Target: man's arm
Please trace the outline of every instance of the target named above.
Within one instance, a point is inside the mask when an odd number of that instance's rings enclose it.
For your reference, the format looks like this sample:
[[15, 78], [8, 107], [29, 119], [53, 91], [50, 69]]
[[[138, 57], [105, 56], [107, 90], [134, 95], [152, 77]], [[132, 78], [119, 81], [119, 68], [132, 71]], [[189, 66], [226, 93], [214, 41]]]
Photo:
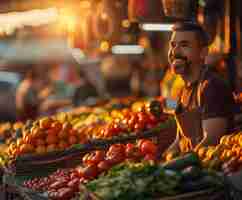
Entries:
[[214, 145], [218, 144], [221, 137], [226, 134], [226, 132], [231, 124], [229, 124], [232, 119], [234, 110], [234, 103], [233, 96], [231, 91], [224, 81], [218, 78], [214, 77], [215, 78], [204, 83], [201, 96], [202, 104], [202, 122], [203, 134], [204, 138], [202, 142], [206, 145]]
[[180, 135], [177, 129], [176, 137], [172, 144], [168, 147], [162, 155], [163, 159], [164, 158], [170, 153], [171, 153], [175, 154], [180, 152], [179, 143], [180, 139]]

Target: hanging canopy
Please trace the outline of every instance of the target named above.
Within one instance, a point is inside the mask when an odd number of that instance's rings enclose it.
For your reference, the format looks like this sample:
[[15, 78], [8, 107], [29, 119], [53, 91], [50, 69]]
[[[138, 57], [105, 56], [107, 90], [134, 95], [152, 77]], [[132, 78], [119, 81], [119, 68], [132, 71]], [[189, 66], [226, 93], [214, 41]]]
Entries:
[[58, 12], [57, 8], [49, 8], [47, 9], [39, 9], [21, 12], [12, 12], [8, 13], [0, 14], [0, 34], [4, 34], [9, 35], [13, 33], [16, 29], [21, 28], [27, 26], [39, 26], [48, 24], [56, 22], [58, 19]]

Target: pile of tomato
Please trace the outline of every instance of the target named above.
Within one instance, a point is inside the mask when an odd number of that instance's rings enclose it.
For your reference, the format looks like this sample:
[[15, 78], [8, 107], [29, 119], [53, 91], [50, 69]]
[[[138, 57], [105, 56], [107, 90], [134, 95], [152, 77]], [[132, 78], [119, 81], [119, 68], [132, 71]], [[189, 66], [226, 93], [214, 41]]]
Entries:
[[83, 166], [79, 168], [79, 173], [83, 178], [88, 180], [92, 179], [96, 177], [101, 173], [107, 171], [113, 166], [121, 163], [126, 160], [137, 162], [141, 160], [154, 161], [154, 163], [157, 159], [158, 148], [156, 144], [152, 141], [147, 139], [143, 139], [138, 141], [136, 145], [131, 143], [125, 144], [115, 144], [111, 146], [110, 147], [107, 151], [97, 151], [89, 153], [84, 156], [82, 160], [83, 162]]
[[107, 151], [103, 151], [99, 150], [88, 153], [82, 158], [82, 165], [72, 169], [60, 169], [55, 172], [47, 177], [41, 178], [37, 178], [23, 182], [23, 186], [32, 189], [36, 191], [42, 192], [46, 191], [50, 199], [70, 199], [75, 196], [79, 190], [79, 183], [85, 183], [98, 177], [101, 173], [105, 173], [112, 167], [125, 161], [140, 162], [138, 161], [144, 160], [153, 162], [157, 161], [158, 146], [152, 141], [147, 139], [142, 139], [138, 140], [136, 144], [129, 143], [125, 144], [115, 144], [109, 147]]

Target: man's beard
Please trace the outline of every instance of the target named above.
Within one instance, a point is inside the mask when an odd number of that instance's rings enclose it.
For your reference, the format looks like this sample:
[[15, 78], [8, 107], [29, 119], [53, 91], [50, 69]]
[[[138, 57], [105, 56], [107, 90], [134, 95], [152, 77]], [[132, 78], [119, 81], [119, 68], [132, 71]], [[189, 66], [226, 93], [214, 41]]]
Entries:
[[173, 71], [177, 74], [185, 76], [189, 74], [191, 67], [191, 61], [189, 61], [187, 57], [180, 55], [176, 55], [171, 57], [171, 66]]

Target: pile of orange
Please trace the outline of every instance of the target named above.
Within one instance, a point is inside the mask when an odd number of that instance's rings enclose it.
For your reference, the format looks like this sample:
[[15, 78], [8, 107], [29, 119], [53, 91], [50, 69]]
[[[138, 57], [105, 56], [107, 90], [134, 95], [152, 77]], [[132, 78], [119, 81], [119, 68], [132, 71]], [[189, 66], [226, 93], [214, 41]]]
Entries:
[[31, 129], [22, 130], [23, 136], [22, 138], [17, 139], [17, 141], [11, 143], [8, 148], [7, 152], [10, 156], [14, 157], [25, 154], [33, 154], [31, 153], [43, 154], [47, 152], [57, 151], [60, 150], [64, 150], [75, 144], [81, 143], [85, 142], [87, 138], [83, 133], [73, 129], [72, 125], [68, 122], [61, 123], [60, 121], [50, 118], [43, 118], [34, 123]]
[[197, 152], [204, 165], [209, 166], [212, 168], [214, 167], [218, 167], [232, 159], [239, 165], [242, 165], [242, 132], [240, 132], [236, 134], [227, 135], [223, 136], [220, 140], [220, 144], [216, 146], [202, 147], [197, 150]]

